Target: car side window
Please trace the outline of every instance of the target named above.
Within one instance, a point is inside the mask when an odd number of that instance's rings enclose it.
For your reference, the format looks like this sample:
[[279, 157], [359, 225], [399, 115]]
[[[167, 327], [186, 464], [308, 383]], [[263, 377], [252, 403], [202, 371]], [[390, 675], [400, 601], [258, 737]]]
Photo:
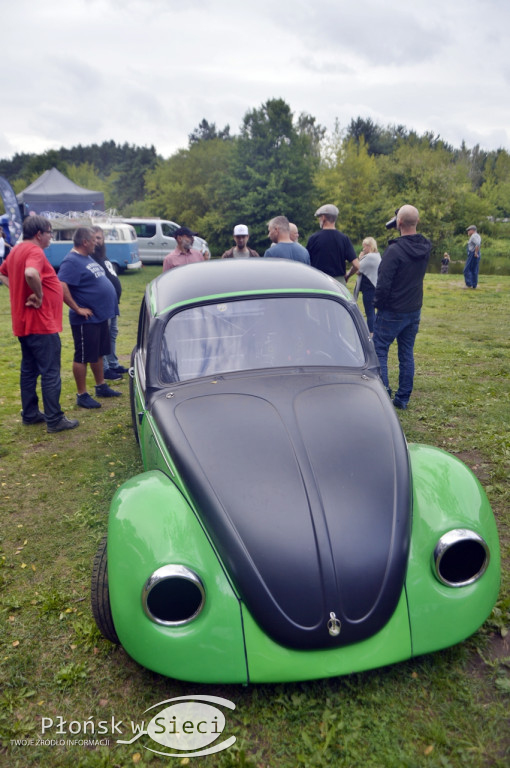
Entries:
[[155, 236], [156, 232], [156, 228], [155, 224], [145, 223], [135, 223], [133, 225], [138, 237], [151, 238]]
[[147, 358], [148, 340], [149, 336], [150, 316], [144, 299], [142, 302], [140, 311], [137, 344], [141, 362], [143, 369], [142, 373], [143, 387], [145, 390], [145, 373]]
[[172, 226], [171, 224], [167, 223], [162, 223], [161, 227], [162, 231], [162, 234], [166, 237], [173, 237], [175, 232], [178, 228], [177, 226]]
[[348, 310], [339, 301], [310, 297], [288, 297], [231, 301], [202, 305], [182, 310], [169, 318], [162, 341], [160, 364], [162, 380], [168, 383], [234, 371], [294, 366], [334, 366], [361, 367], [365, 361], [362, 343], [356, 326]]

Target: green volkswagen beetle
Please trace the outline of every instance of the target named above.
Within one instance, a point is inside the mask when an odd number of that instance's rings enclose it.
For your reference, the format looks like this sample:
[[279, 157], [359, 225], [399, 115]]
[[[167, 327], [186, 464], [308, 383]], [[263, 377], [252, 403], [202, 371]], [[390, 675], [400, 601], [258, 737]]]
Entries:
[[120, 643], [139, 664], [164, 675], [189, 681], [237, 683], [291, 681], [341, 675], [386, 665], [456, 644], [475, 632], [490, 613], [499, 592], [500, 561], [497, 529], [488, 500], [476, 477], [459, 460], [437, 448], [406, 442], [400, 423], [379, 376], [377, 360], [365, 322], [347, 290], [327, 275], [303, 264], [277, 259], [228, 260], [186, 265], [164, 273], [148, 285], [142, 305], [130, 376], [132, 417], [145, 471], [120, 487], [111, 503], [107, 536], [96, 554], [92, 583], [92, 607], [98, 627], [109, 640]]

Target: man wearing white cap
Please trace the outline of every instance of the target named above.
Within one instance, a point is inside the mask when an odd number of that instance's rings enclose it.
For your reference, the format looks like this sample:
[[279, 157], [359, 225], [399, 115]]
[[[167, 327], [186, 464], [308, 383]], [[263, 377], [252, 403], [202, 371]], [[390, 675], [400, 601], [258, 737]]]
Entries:
[[255, 250], [248, 248], [247, 244], [249, 237], [249, 231], [247, 226], [243, 224], [239, 224], [234, 227], [233, 235], [236, 245], [223, 253], [221, 258], [236, 258], [259, 257], [259, 255]]
[[315, 212], [315, 216], [319, 218], [320, 231], [315, 233], [309, 238], [306, 248], [309, 252], [311, 265], [345, 284], [346, 262], [350, 262], [355, 269], [359, 270], [359, 262], [350, 239], [343, 233], [336, 229], [336, 222], [339, 212], [338, 208], [330, 203], [322, 206]]
[[481, 253], [480, 249], [481, 243], [481, 238], [477, 231], [476, 225], [470, 225], [466, 230], [469, 237], [467, 248], [467, 258], [463, 272], [465, 280], [466, 287], [476, 289], [477, 287]]

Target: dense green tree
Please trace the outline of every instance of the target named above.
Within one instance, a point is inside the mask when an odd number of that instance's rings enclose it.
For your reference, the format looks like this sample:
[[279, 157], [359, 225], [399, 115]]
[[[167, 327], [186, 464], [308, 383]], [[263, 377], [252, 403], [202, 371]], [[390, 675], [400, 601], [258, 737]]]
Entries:
[[392, 134], [391, 129], [385, 129], [381, 126], [377, 124], [370, 118], [357, 117], [356, 119], [352, 119], [347, 129], [346, 136], [347, 141], [352, 141], [359, 145], [362, 141], [363, 142], [369, 155], [389, 154], [393, 151], [396, 141], [396, 136]]
[[13, 187], [14, 188], [13, 182], [17, 179], [24, 178], [26, 168], [28, 163], [36, 155], [27, 153], [16, 153], [11, 160], [6, 159], [0, 160], [0, 175], [8, 179]]
[[454, 153], [457, 163], [464, 165], [466, 169], [470, 179], [473, 191], [479, 191], [484, 181], [484, 173], [488, 155], [478, 144], [470, 150], [463, 141], [460, 149]]
[[231, 138], [230, 133], [230, 127], [227, 123], [223, 130], [217, 131], [215, 123], [210, 123], [205, 119], [203, 119], [198, 126], [188, 137], [190, 146], [201, 141], [215, 139], [219, 139], [226, 140]]
[[381, 177], [376, 158], [369, 153], [363, 137], [358, 142], [351, 138], [343, 140], [337, 147], [334, 160], [322, 165], [316, 176], [316, 183], [320, 193], [320, 201], [334, 203], [340, 209], [338, 225], [354, 242], [358, 243], [366, 236], [380, 237], [384, 231], [384, 223], [389, 217], [386, 212], [387, 204], [387, 196], [381, 181]]
[[118, 171], [113, 171], [108, 178], [103, 178], [99, 175], [95, 166], [88, 162], [78, 165], [70, 164], [66, 164], [65, 175], [75, 183], [87, 189], [103, 192], [105, 200], [105, 210], [116, 209], [116, 202], [115, 185], [119, 175]]
[[222, 129], [204, 118], [189, 136], [188, 148], [179, 150], [166, 161], [157, 155], [154, 147], [139, 147], [114, 141], [49, 150], [41, 154], [19, 153], [9, 160], [0, 160], [0, 172], [18, 193], [51, 167], [56, 167], [81, 186], [105, 192], [105, 208], [115, 208], [123, 215], [160, 215], [189, 225], [207, 237], [215, 254], [229, 246], [233, 225], [244, 221], [251, 229], [251, 244], [262, 252], [268, 246], [266, 221], [282, 212], [297, 223], [304, 237], [317, 227], [312, 213], [321, 203], [334, 202], [340, 210], [340, 225], [357, 245], [368, 233], [382, 240], [382, 248], [387, 235], [383, 225], [403, 202], [415, 203], [421, 212], [421, 231], [434, 241], [436, 255], [453, 239], [464, 240], [466, 224], [475, 223], [488, 236], [507, 238], [508, 225], [498, 220], [510, 217], [510, 154], [504, 149], [487, 153], [478, 145], [470, 149], [464, 143], [455, 150], [430, 130], [421, 135], [400, 125], [381, 126], [369, 118], [354, 118], [345, 129], [337, 121], [330, 135], [306, 112], [296, 117], [283, 99], [273, 99], [246, 113], [237, 135], [231, 135], [229, 125]]
[[430, 148], [443, 148], [453, 153], [453, 148], [442, 140], [440, 136], [430, 132], [426, 132], [421, 136], [414, 131], [409, 131], [402, 125], [391, 125], [383, 127], [374, 122], [371, 118], [364, 118], [359, 117], [351, 120], [346, 132], [347, 140], [353, 139], [358, 144], [362, 138], [370, 155], [389, 155], [393, 153], [401, 142], [418, 142], [428, 144]]
[[109, 178], [114, 170], [117, 176], [114, 181], [112, 193], [118, 209], [123, 210], [125, 206], [137, 200], [143, 200], [146, 194], [145, 181], [145, 174], [156, 167], [158, 160], [154, 146], [138, 148], [124, 145], [123, 150], [123, 160], [110, 170]]
[[490, 210], [490, 213], [494, 219], [510, 218], [510, 157], [509, 153], [502, 149], [488, 155], [484, 170], [484, 182], [480, 190], [480, 197], [487, 202]]
[[155, 169], [146, 174], [147, 195], [142, 213], [164, 217], [190, 227], [208, 239], [211, 248], [215, 253], [221, 247], [225, 236], [225, 213], [228, 209], [228, 202], [223, 195], [225, 177], [233, 150], [233, 142], [217, 138], [192, 143], [188, 149], [181, 149], [167, 160], [159, 163]]
[[[380, 159], [388, 196], [392, 208], [397, 208], [406, 202], [415, 205], [420, 211], [420, 230], [433, 241], [435, 257], [444, 250], [448, 240], [454, 233], [467, 226], [465, 222], [470, 215], [475, 221], [486, 215], [487, 208], [479, 197], [474, 198], [471, 194], [471, 184], [466, 165], [454, 162], [454, 157], [447, 147], [440, 145], [432, 146], [428, 137], [416, 138], [400, 143], [393, 155]], [[476, 198], [477, 210], [473, 205]]]
[[58, 150], [50, 150], [40, 155], [33, 155], [28, 161], [24, 169], [24, 175], [28, 180], [29, 184], [38, 178], [43, 173], [53, 167], [65, 174], [66, 164], [61, 154]]
[[[31, 154], [17, 154], [10, 160], [0, 161], [0, 174], [8, 179], [16, 192], [20, 192], [44, 172], [55, 167], [67, 176], [67, 168], [82, 169], [77, 172], [79, 176], [90, 174], [92, 168], [95, 187], [88, 187], [104, 191], [108, 190], [109, 206], [120, 209], [138, 199], [145, 197], [144, 177], [147, 170], [154, 168], [159, 159], [154, 147], [138, 147], [127, 144], [119, 145], [112, 141], [107, 141], [100, 145], [94, 144], [88, 147], [78, 145], [69, 149], [49, 150], [39, 155]], [[97, 179], [101, 179], [105, 185], [98, 184]], [[89, 186], [82, 182], [81, 186]]]
[[289, 106], [281, 99], [271, 99], [259, 108], [249, 111], [244, 117], [239, 136], [234, 144], [234, 153], [229, 176], [226, 180], [226, 191], [229, 202], [226, 225], [229, 232], [237, 222], [244, 222], [250, 227], [252, 244], [258, 251], [263, 251], [268, 247], [267, 232], [267, 221], [277, 215], [285, 215], [304, 231], [312, 226], [316, 194], [313, 179], [318, 160], [316, 149], [317, 126], [314, 119], [303, 115], [295, 123]]
[[316, 122], [316, 118], [307, 113], [301, 113], [297, 119], [296, 128], [297, 132], [301, 136], [307, 137], [309, 141], [309, 152], [317, 164], [320, 162], [321, 154], [321, 148], [326, 135], [326, 128]]
[[371, 235], [380, 241], [379, 245], [383, 248], [388, 236], [384, 224], [403, 203], [410, 203], [419, 208], [421, 217], [420, 230], [433, 240], [436, 256], [443, 251], [451, 237], [464, 231], [468, 221], [482, 222], [488, 215], [489, 207], [479, 194], [473, 193], [468, 164], [457, 161], [452, 150], [437, 137], [427, 133], [420, 137], [412, 132], [398, 139], [391, 154], [370, 152], [362, 133], [356, 138], [352, 138], [352, 130], [344, 134], [337, 130], [335, 135], [329, 142], [327, 155], [317, 174], [316, 183], [321, 192], [321, 199], [336, 204], [340, 210], [339, 225], [357, 244], [364, 236]]

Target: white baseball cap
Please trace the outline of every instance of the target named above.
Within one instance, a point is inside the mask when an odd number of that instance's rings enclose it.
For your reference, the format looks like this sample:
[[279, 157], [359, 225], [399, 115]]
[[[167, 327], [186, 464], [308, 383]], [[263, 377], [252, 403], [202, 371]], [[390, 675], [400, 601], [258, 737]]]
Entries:
[[234, 227], [233, 234], [235, 236], [245, 236], [249, 235], [249, 231], [247, 226], [243, 224], [239, 224]]

